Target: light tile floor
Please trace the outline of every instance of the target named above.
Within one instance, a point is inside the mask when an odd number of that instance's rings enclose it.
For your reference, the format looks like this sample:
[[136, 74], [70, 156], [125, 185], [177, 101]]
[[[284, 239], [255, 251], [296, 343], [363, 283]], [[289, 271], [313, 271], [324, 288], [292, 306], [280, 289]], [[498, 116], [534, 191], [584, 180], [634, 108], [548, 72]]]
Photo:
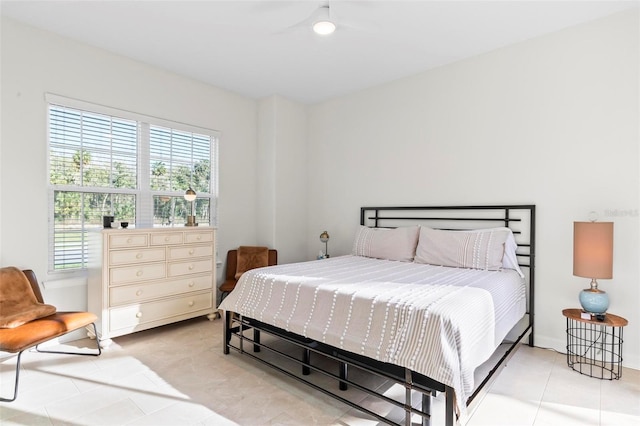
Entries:
[[[378, 422], [346, 405], [238, 354], [222, 355], [222, 321], [200, 318], [118, 338], [98, 357], [24, 353], [18, 400], [12, 403], [0, 403], [0, 425], [194, 425], [374, 425]], [[502, 370], [467, 422], [468, 426], [493, 425], [640, 425], [640, 371], [625, 368], [619, 381], [604, 381], [580, 375], [567, 367], [564, 355], [551, 351], [523, 346]], [[11, 392], [15, 357], [0, 357], [0, 390], [4, 396]], [[381, 389], [388, 395], [403, 395], [404, 389], [377, 379], [362, 378], [364, 384]], [[442, 395], [434, 400], [434, 425], [443, 421]], [[351, 388], [346, 394], [353, 400], [365, 400], [366, 396]], [[92, 347], [93, 342], [86, 339], [68, 345]], [[390, 417], [401, 419], [401, 414], [392, 412]]]

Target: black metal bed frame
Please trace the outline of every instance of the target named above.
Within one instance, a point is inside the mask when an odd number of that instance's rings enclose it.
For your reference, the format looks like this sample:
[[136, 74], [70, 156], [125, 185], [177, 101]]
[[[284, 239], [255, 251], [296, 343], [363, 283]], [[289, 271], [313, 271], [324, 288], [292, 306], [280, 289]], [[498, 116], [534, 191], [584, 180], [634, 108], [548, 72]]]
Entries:
[[[402, 424], [358, 404], [325, 387], [304, 378], [313, 371], [338, 382], [338, 387], [342, 392], [350, 386], [404, 410], [404, 425], [411, 425], [411, 415], [421, 416], [423, 425], [431, 425], [431, 396], [435, 396], [437, 392], [445, 392], [445, 425], [452, 426], [456, 423], [455, 396], [451, 387], [404, 367], [378, 361], [336, 348], [235, 313], [227, 311], [224, 316], [224, 353], [228, 355], [231, 349], [248, 356], [271, 367], [385, 423], [398, 425]], [[463, 230], [502, 226], [512, 229], [518, 246], [517, 256], [527, 280], [527, 314], [514, 329], [515, 337], [507, 343], [507, 348], [465, 403], [468, 407], [494, 378], [495, 374], [513, 354], [524, 338], [528, 336], [528, 344], [533, 347], [534, 306], [535, 233], [535, 205], [492, 205], [488, 206], [361, 207], [360, 225], [391, 228], [408, 224], [421, 224], [440, 229]], [[405, 401], [397, 401], [349, 379], [348, 368], [353, 368], [375, 375], [402, 385], [405, 389]], [[277, 347], [261, 342], [261, 332], [281, 339], [301, 349], [300, 356], [294, 356]], [[337, 362], [338, 374], [311, 362], [312, 353]], [[421, 409], [413, 408], [412, 390], [418, 391], [421, 396]], [[291, 365], [278, 364], [267, 357], [258, 354], [263, 350]], [[300, 374], [295, 374], [291, 362], [296, 368], [301, 367]], [[252, 352], [246, 350], [245, 345], [252, 346]], [[252, 336], [247, 336], [246, 331], [253, 331]]]

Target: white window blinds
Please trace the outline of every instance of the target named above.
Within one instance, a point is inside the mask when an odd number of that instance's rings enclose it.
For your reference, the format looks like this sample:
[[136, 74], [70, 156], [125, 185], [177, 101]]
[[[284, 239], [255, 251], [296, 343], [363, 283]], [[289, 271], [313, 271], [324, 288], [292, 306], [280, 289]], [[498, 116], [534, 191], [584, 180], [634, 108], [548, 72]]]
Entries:
[[191, 214], [191, 207], [183, 198], [184, 192], [191, 187], [198, 193], [193, 212], [199, 223], [215, 225], [217, 178], [217, 136], [215, 132], [194, 132], [186, 126], [161, 120], [138, 115], [97, 106], [91, 111], [91, 105], [71, 106], [50, 102], [48, 120], [50, 208], [50, 238], [49, 263], [51, 271], [84, 268], [87, 262], [87, 232], [102, 228], [102, 217], [106, 215], [114, 216], [116, 221], [128, 221], [134, 226], [152, 226], [184, 225], [187, 215]]

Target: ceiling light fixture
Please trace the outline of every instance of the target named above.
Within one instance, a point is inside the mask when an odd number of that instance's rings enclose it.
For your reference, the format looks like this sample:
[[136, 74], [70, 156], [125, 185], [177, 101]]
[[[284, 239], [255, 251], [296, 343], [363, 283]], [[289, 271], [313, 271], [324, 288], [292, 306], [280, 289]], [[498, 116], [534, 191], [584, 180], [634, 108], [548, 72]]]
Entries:
[[316, 17], [313, 22], [313, 30], [316, 34], [323, 35], [328, 35], [333, 33], [336, 29], [336, 24], [330, 20], [329, 5], [318, 7]]

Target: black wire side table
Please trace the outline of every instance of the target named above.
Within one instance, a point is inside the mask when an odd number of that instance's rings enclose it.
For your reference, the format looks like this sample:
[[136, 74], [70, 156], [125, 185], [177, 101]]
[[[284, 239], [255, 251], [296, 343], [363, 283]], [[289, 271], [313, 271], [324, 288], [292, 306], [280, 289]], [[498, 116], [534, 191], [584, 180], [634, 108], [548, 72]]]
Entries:
[[592, 317], [585, 319], [581, 317], [582, 309], [564, 309], [562, 313], [566, 317], [567, 353], [567, 362], [569, 367], [583, 375], [606, 380], [616, 380], [620, 378], [622, 373], [622, 359], [623, 327], [629, 323], [625, 318], [607, 313], [604, 320], [600, 321]]

